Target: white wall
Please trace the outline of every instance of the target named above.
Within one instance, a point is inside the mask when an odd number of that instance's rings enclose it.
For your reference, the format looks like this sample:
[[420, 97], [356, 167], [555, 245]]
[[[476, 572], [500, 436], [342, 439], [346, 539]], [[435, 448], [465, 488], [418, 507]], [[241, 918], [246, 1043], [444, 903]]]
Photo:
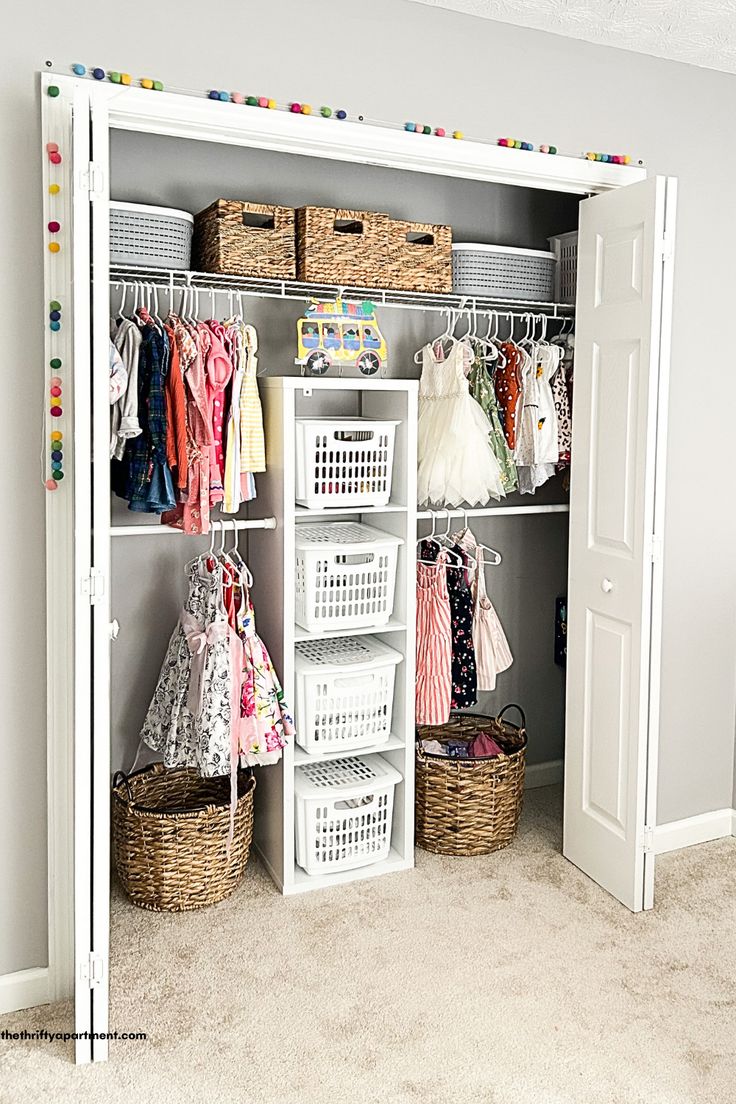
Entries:
[[101, 6], [88, 0], [33, 0], [14, 9], [12, 28], [2, 41], [1, 200], [2, 209], [0, 293], [4, 321], [2, 470], [4, 524], [0, 538], [4, 591], [0, 645], [3, 764], [0, 780], [0, 973], [45, 963], [45, 931], [43, 494], [38, 476], [39, 421], [43, 394], [42, 333], [40, 143], [34, 72], [50, 57], [61, 71], [75, 60], [123, 69], [189, 88], [219, 87], [328, 104], [379, 119], [417, 119], [480, 135], [509, 134], [574, 152], [589, 148], [636, 153], [654, 171], [679, 175], [681, 183], [666, 544], [664, 667], [659, 821], [668, 821], [732, 804], [735, 625], [732, 563], [736, 536], [731, 485], [736, 383], [727, 333], [736, 297], [736, 223], [731, 215], [736, 151], [729, 128], [736, 113], [736, 80], [728, 76], [391, 0], [327, 2], [275, 0], [266, 5], [220, 0], [208, 30], [201, 5], [190, 0], [149, 5], [141, 19], [114, 5]]

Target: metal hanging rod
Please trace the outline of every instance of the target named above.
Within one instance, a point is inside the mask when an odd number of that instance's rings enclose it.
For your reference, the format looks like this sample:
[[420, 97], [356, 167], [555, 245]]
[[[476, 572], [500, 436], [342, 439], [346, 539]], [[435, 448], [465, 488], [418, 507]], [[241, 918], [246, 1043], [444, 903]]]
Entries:
[[539, 504], [538, 505], [476, 508], [438, 508], [434, 510], [424, 510], [417, 513], [417, 521], [432, 520], [441, 520], [448, 517], [469, 517], [515, 516], [563, 513], [569, 513], [569, 504]]
[[337, 284], [316, 284], [285, 280], [275, 280], [200, 273], [182, 270], [172, 270], [112, 264], [110, 268], [110, 285], [120, 289], [127, 285], [145, 285], [167, 290], [172, 297], [174, 292], [192, 289], [209, 294], [306, 301], [313, 299], [328, 301], [332, 299], [369, 300], [378, 306], [426, 312], [443, 312], [451, 309], [476, 313], [500, 313], [519, 316], [531, 310], [557, 319], [573, 316], [576, 309], [573, 304], [464, 295], [452, 293], [426, 293], [359, 287]]
[[[165, 525], [114, 525], [110, 527], [110, 535], [114, 537], [143, 536], [160, 536], [174, 534], [185, 535], [183, 530]], [[221, 521], [213, 521], [210, 528], [216, 532], [229, 532], [247, 530], [272, 530], [277, 528], [277, 522], [275, 517], [267, 517], [262, 519]], [[210, 534], [201, 534], [203, 538]]]

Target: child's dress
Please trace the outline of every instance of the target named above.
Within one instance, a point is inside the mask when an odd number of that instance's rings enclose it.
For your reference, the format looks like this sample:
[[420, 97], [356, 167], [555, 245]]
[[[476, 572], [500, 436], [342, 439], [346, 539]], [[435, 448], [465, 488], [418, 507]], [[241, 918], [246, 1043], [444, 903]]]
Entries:
[[435, 565], [417, 563], [416, 658], [415, 718], [417, 724], [444, 724], [449, 720], [452, 689], [452, 646], [451, 619], [446, 568], [447, 555], [440, 551]]
[[237, 619], [238, 631], [243, 647], [243, 670], [238, 729], [239, 734], [238, 743], [241, 764], [254, 765], [267, 765], [279, 760], [288, 738], [295, 735], [294, 725], [285, 702], [283, 691], [266, 647], [256, 632], [254, 611], [248, 590], [243, 586], [240, 608]]
[[422, 372], [419, 391], [418, 444], [418, 500], [421, 505], [434, 504], [454, 506], [464, 503], [480, 505], [504, 495], [503, 483], [498, 463], [490, 447], [489, 438], [492, 428], [487, 416], [471, 396], [463, 368], [465, 352], [463, 342], [455, 342], [446, 360], [438, 360], [431, 346], [427, 344], [422, 351]]
[[225, 612], [220, 602], [218, 581], [195, 561], [189, 568], [189, 594], [179, 620], [173, 632], [141, 733], [141, 740], [162, 755], [166, 767], [195, 767], [202, 776], [228, 775], [231, 769], [232, 715], [232, 670], [230, 630]]

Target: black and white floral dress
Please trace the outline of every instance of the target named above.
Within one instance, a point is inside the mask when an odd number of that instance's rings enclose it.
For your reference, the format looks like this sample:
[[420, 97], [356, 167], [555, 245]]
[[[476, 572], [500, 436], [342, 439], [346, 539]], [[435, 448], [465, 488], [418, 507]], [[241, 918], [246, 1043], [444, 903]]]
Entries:
[[189, 593], [177, 625], [172, 634], [141, 733], [141, 740], [153, 750], [161, 754], [167, 767], [194, 766], [203, 777], [229, 775], [231, 767], [231, 691], [233, 675], [228, 620], [221, 601], [221, 591], [216, 578], [208, 573], [202, 564], [196, 561], [189, 568]]

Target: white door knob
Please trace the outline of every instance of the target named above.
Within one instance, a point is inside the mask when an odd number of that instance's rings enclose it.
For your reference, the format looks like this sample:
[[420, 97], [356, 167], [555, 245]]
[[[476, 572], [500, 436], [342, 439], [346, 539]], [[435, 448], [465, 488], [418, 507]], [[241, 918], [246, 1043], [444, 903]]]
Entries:
[[604, 578], [601, 583], [601, 588], [604, 593], [610, 593], [613, 589], [614, 584], [610, 579]]
[[119, 622], [115, 618], [109, 625], [110, 638], [114, 641], [117, 640], [119, 634], [120, 628]]

